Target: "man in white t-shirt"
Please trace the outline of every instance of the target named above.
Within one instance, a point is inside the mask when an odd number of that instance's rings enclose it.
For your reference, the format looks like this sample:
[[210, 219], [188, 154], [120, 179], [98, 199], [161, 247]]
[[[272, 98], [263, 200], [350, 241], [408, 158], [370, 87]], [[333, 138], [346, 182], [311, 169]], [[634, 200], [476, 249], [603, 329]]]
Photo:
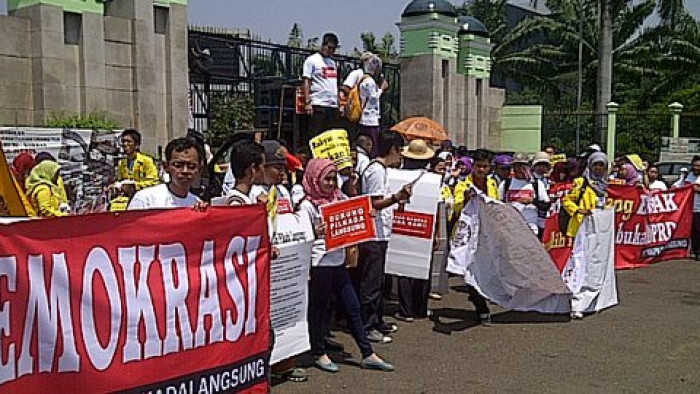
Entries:
[[375, 219], [378, 241], [365, 242], [359, 246], [359, 267], [361, 274], [359, 295], [363, 322], [370, 341], [384, 343], [392, 342], [386, 334], [396, 331], [396, 325], [386, 324], [383, 320], [383, 294], [384, 274], [388, 244], [392, 230], [393, 212], [389, 207], [410, 198], [412, 191], [410, 186], [406, 186], [400, 190], [394, 192], [389, 188], [387, 167], [399, 167], [401, 159], [401, 150], [403, 146], [403, 139], [399, 134], [392, 131], [387, 131], [379, 135], [378, 157], [364, 171], [361, 176], [362, 194], [372, 196], [372, 206], [377, 212]]
[[[511, 205], [520, 212], [526, 222], [534, 234], [538, 234], [538, 213], [537, 208], [534, 204], [535, 198], [535, 192], [534, 185], [532, 181], [532, 175], [527, 156], [523, 154], [516, 154], [513, 158], [513, 165], [514, 177], [503, 181], [499, 187], [499, 193], [502, 197], [503, 201]], [[540, 189], [538, 195], [548, 198], [546, 189], [538, 182], [537, 184]]]
[[339, 44], [337, 35], [328, 33], [323, 36], [322, 45], [319, 52], [308, 57], [305, 61], [303, 67], [304, 90], [306, 101], [305, 109], [310, 118], [307, 137], [305, 141], [327, 130], [338, 127], [340, 115], [339, 110], [338, 83], [338, 71], [335, 61], [331, 58]]
[[191, 186], [198, 178], [204, 165], [205, 155], [203, 148], [196, 140], [189, 138], [179, 138], [169, 142], [165, 150], [165, 170], [169, 175], [170, 179], [168, 183], [150, 187], [143, 189], [136, 193], [129, 204], [128, 210], [167, 208], [192, 207], [203, 209], [207, 205], [201, 202], [198, 197], [190, 192]]
[[692, 251], [696, 260], [700, 261], [700, 154], [693, 157], [691, 164], [692, 165], [691, 170], [686, 176], [678, 180], [673, 186], [678, 187], [692, 184], [695, 192], [694, 199], [692, 228], [691, 235]]

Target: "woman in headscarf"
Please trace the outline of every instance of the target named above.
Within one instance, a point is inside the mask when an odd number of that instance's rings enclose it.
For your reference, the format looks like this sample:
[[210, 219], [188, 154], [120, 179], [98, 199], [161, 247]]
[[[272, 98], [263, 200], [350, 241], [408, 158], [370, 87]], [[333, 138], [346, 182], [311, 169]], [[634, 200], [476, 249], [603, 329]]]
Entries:
[[624, 185], [631, 186], [636, 186], [639, 182], [639, 176], [637, 171], [633, 165], [628, 163], [620, 165], [620, 170], [618, 176], [618, 178], [624, 181]]
[[572, 238], [576, 236], [579, 228], [585, 217], [591, 215], [594, 209], [600, 209], [605, 207], [605, 199], [607, 194], [609, 170], [609, 162], [607, 156], [601, 152], [595, 152], [588, 157], [587, 167], [582, 176], [574, 180], [573, 190], [563, 198], [563, 208], [567, 211], [571, 218], [567, 230], [567, 235]]
[[[360, 305], [345, 264], [345, 249], [326, 251], [325, 237], [326, 225], [320, 224], [317, 228], [317, 237], [312, 249], [312, 267], [310, 271], [309, 294], [309, 324], [311, 351], [319, 368], [327, 372], [336, 372], [340, 369], [328, 356], [325, 343], [325, 337], [331, 321], [331, 301], [333, 294], [344, 307], [348, 322], [348, 326], [356, 343], [362, 352], [362, 368], [392, 371], [394, 367], [380, 358], [372, 349], [365, 332], [360, 313]], [[321, 223], [322, 217], [319, 207], [323, 205], [333, 203], [345, 198], [337, 187], [337, 170], [333, 162], [327, 159], [315, 159], [309, 161], [302, 181], [305, 197], [300, 206], [300, 210], [308, 213], [313, 224]]]
[[12, 163], [12, 170], [14, 175], [22, 190], [26, 192], [25, 186], [25, 182], [30, 173], [32, 169], [36, 164], [34, 159], [31, 154], [24, 152], [16, 156]]
[[55, 217], [66, 216], [67, 199], [66, 194], [60, 174], [60, 165], [54, 161], [46, 160], [35, 166], [26, 180], [26, 187], [27, 195], [38, 217]]

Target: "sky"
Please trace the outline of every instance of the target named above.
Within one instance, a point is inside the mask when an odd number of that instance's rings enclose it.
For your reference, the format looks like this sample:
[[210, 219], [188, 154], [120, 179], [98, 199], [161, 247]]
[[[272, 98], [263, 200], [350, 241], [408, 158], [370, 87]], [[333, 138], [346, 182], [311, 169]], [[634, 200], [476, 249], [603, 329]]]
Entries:
[[[326, 32], [333, 31], [340, 37], [342, 53], [351, 53], [355, 47], [361, 47], [360, 34], [366, 31], [373, 32], [378, 39], [388, 31], [396, 35], [398, 47], [398, 29], [395, 24], [400, 20], [400, 13], [411, 0], [234, 0], [189, 0], [189, 24], [249, 29], [251, 33], [278, 43], [286, 43], [293, 24], [300, 23], [305, 38], [320, 37]], [[685, 0], [686, 6], [696, 17], [700, 18], [700, 0]], [[6, 0], [0, 0], [0, 14], [6, 13]], [[451, 0], [454, 4], [461, 5], [464, 0]], [[526, 2], [529, 0], [513, 0], [517, 2]]]

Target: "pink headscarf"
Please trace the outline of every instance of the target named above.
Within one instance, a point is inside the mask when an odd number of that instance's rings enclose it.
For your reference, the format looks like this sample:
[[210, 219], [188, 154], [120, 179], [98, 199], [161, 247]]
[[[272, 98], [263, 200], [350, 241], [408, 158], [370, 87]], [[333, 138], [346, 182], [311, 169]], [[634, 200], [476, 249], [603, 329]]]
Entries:
[[624, 164], [623, 166], [626, 170], [626, 175], [625, 182], [626, 180], [626, 185], [635, 185], [638, 183], [639, 179], [638, 173], [634, 166], [631, 164]]
[[323, 192], [321, 185], [322, 180], [332, 171], [337, 171], [334, 162], [328, 159], [313, 159], [308, 162], [304, 175], [302, 183], [303, 188], [306, 194], [306, 199], [310, 201], [315, 205], [319, 206], [325, 204], [335, 202], [343, 197], [342, 193], [337, 186], [329, 193]]

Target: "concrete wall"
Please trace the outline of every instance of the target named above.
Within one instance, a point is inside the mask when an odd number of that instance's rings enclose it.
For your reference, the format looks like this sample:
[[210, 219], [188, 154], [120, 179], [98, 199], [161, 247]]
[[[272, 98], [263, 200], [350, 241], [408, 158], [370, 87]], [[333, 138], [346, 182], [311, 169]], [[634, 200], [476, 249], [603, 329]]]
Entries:
[[[153, 153], [173, 137], [185, 135], [188, 115], [187, 90], [188, 84], [187, 45], [187, 6], [180, 1], [144, 0], [122, 0], [108, 3], [95, 11], [91, 8], [79, 9], [68, 7], [70, 2], [52, 1], [21, 1], [10, 8], [10, 16], [0, 16], [0, 93], [0, 124], [13, 125], [40, 126], [51, 113], [62, 112], [73, 114], [104, 110], [124, 128], [131, 127], [139, 129], [144, 135], [143, 150]], [[64, 12], [72, 12], [80, 16], [80, 38], [77, 44], [66, 44], [64, 40]], [[154, 5], [168, 9], [166, 34], [159, 34], [154, 31]]]
[[[489, 87], [489, 79], [481, 79], [457, 73], [457, 59], [452, 58], [448, 59], [435, 55], [421, 55], [401, 58], [401, 118], [416, 116], [427, 116], [441, 124], [446, 128], [453, 142], [471, 148], [486, 148], [496, 150], [501, 149], [500, 126], [500, 111], [505, 98], [505, 92], [500, 89]], [[443, 75], [443, 61], [446, 61], [445, 73]]]

